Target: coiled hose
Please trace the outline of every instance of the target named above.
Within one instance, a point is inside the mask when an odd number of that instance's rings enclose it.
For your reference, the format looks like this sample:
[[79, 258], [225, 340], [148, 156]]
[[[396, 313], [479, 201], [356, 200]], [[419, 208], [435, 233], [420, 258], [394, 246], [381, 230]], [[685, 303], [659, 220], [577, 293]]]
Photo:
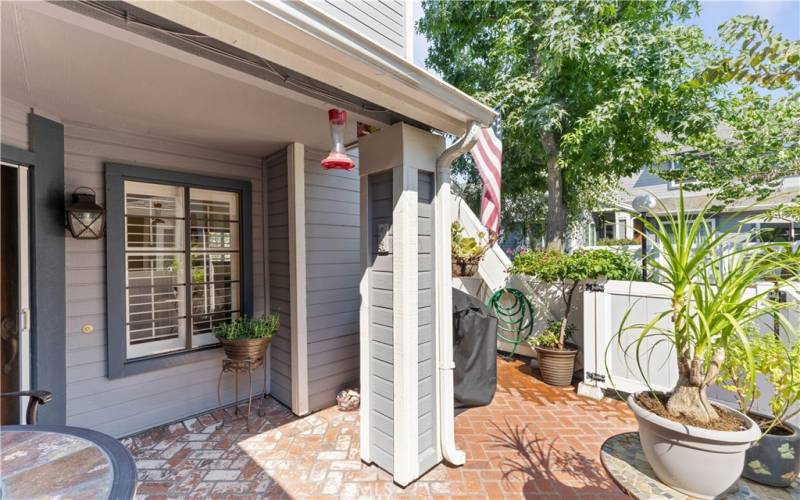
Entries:
[[[534, 319], [534, 308], [525, 295], [517, 289], [511, 288], [503, 288], [496, 291], [489, 299], [487, 304], [494, 312], [498, 319], [497, 336], [500, 340], [509, 343], [513, 346], [508, 358], [513, 357], [520, 343], [526, 341], [533, 331]], [[514, 301], [503, 301], [505, 296], [510, 296]], [[504, 306], [503, 302], [509, 304]]]

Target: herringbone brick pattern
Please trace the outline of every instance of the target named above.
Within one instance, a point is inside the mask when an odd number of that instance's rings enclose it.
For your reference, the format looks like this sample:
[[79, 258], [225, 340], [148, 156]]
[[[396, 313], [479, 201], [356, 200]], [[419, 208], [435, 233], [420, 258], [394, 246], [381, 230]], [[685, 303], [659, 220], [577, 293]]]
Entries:
[[173, 425], [155, 428], [123, 441], [136, 457], [140, 481], [137, 495], [143, 498], [379, 497], [394, 496], [417, 497], [522, 498], [610, 498], [623, 496], [605, 473], [599, 459], [600, 445], [611, 435], [635, 429], [634, 419], [622, 402], [614, 400], [598, 402], [577, 397], [573, 388], [553, 389], [535, 378], [522, 361], [498, 361], [498, 392], [491, 406], [467, 410], [456, 417], [457, 445], [468, 453], [466, 466], [457, 469], [440, 464], [404, 490], [393, 484], [389, 475], [375, 466], [367, 466], [358, 459], [358, 413], [340, 413], [333, 407], [300, 419], [272, 399], [265, 401], [265, 416], [252, 418], [249, 431], [245, 422], [229, 409], [216, 411]]

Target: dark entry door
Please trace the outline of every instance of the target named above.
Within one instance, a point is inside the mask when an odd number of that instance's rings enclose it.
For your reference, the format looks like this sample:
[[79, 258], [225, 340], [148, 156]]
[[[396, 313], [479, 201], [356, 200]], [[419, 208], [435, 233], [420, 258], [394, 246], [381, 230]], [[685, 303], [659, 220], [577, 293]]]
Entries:
[[[30, 332], [29, 317], [28, 226], [27, 168], [2, 164], [0, 174], [0, 389], [5, 393], [29, 388], [30, 356], [29, 336]], [[20, 407], [27, 402], [5, 397], [0, 405], [0, 424], [12, 424], [20, 422]]]

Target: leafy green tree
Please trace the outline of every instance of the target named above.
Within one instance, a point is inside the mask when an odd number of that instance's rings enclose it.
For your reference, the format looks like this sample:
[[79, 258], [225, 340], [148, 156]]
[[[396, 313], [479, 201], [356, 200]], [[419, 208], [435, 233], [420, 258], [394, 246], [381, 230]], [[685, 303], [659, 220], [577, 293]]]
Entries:
[[745, 85], [736, 92], [719, 95], [711, 107], [722, 133], [709, 131], [686, 138], [681, 144], [672, 144], [676, 150], [682, 150], [676, 169], [658, 174], [671, 180], [694, 179], [685, 185], [688, 190], [709, 189], [718, 192], [719, 199], [728, 202], [744, 198], [765, 199], [780, 187], [785, 176], [800, 175], [800, 48], [800, 41], [787, 39], [773, 29], [765, 19], [752, 16], [737, 16], [722, 24], [718, 31], [723, 44], [721, 55], [711, 62], [696, 81], [695, 85], [735, 83]]
[[794, 82], [800, 82], [800, 41], [787, 39], [781, 34], [776, 32], [766, 19], [756, 16], [736, 16], [721, 25], [719, 29], [720, 38], [729, 48], [731, 54], [719, 59], [708, 67], [702, 76], [707, 81], [718, 81], [754, 84], [769, 88], [778, 88]]
[[779, 189], [785, 176], [800, 175], [800, 98], [793, 96], [775, 97], [770, 94], [761, 94], [751, 87], [743, 87], [736, 94], [719, 99], [712, 107], [718, 121], [723, 124], [720, 131], [709, 131], [686, 138], [675, 148], [683, 148], [684, 152], [678, 155], [675, 170], [659, 172], [660, 176], [671, 180], [692, 179], [692, 183], [685, 183], [685, 189], [694, 191], [708, 189], [715, 191], [721, 201], [730, 202], [746, 198], [764, 199]]
[[689, 84], [710, 49], [699, 28], [680, 24], [698, 11], [697, 1], [661, 0], [646, 1], [606, 0], [477, 1], [425, 0], [418, 29], [431, 42], [427, 64], [440, 72], [449, 83], [490, 103], [503, 103], [504, 197], [535, 187], [548, 193], [546, 245], [554, 250], [564, 248], [569, 216], [589, 207], [601, 189], [655, 162], [664, 149], [660, 131], [678, 138], [710, 129], [713, 116], [706, 109], [715, 85]]
[[501, 213], [504, 229], [514, 232], [521, 237], [521, 243], [528, 248], [538, 248], [545, 233], [546, 224], [547, 198], [544, 192], [529, 187], [527, 190], [518, 190], [504, 200]]

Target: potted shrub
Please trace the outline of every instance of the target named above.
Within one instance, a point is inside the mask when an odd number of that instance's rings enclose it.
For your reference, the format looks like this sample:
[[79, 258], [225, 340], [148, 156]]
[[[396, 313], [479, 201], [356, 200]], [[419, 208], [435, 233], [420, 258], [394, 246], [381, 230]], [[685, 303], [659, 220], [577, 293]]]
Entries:
[[558, 386], [570, 386], [573, 377], [575, 357], [578, 351], [577, 347], [570, 343], [575, 327], [569, 323], [564, 330], [564, 337], [561, 337], [562, 321], [550, 321], [544, 330], [538, 335], [529, 337], [528, 342], [537, 354], [542, 380], [549, 385]]
[[454, 277], [470, 277], [475, 275], [478, 269], [478, 265], [485, 254], [494, 243], [496, 238], [491, 237], [487, 238], [486, 233], [479, 232], [476, 238], [463, 236], [464, 228], [457, 220], [451, 224], [451, 237], [452, 273]]
[[222, 344], [226, 356], [233, 360], [255, 360], [264, 357], [268, 345], [279, 326], [279, 318], [276, 313], [255, 318], [243, 316], [226, 323], [218, 325], [215, 329], [215, 334]]
[[572, 308], [575, 293], [586, 280], [602, 278], [611, 279], [632, 279], [639, 274], [629, 254], [604, 249], [580, 250], [570, 254], [554, 251], [532, 251], [521, 253], [515, 257], [509, 273], [527, 275], [556, 286], [566, 308], [563, 317], [551, 323], [540, 335], [531, 337], [529, 342], [536, 352], [543, 380], [550, 385], [565, 386], [570, 384], [578, 351], [577, 347], [566, 342], [571, 335], [567, 317]]
[[[628, 311], [617, 334], [620, 347], [628, 353], [633, 350], [639, 373], [646, 382], [647, 345], [671, 344], [676, 354], [678, 380], [673, 390], [665, 394], [646, 392], [630, 395], [627, 400], [638, 421], [640, 439], [645, 456], [660, 480], [671, 487], [692, 496], [710, 498], [722, 494], [734, 484], [742, 472], [746, 450], [762, 435], [757, 424], [743, 413], [710, 402], [706, 389], [717, 380], [731, 345], [738, 339], [743, 343], [745, 357], [742, 363], [745, 383], [752, 387], [757, 373], [744, 326], [755, 322], [764, 315], [781, 315], [786, 306], [776, 301], [766, 292], [754, 292], [753, 285], [768, 278], [781, 285], [788, 275], [798, 276], [798, 258], [786, 244], [742, 242], [746, 237], [740, 229], [747, 219], [735, 224], [732, 218], [715, 233], [711, 224], [713, 196], [698, 213], [688, 214], [681, 189], [677, 213], [672, 212], [659, 202], [663, 215], [637, 216], [645, 229], [645, 236], [661, 257], [647, 255], [648, 265], [660, 285], [667, 289], [671, 297], [671, 307], [649, 319], [648, 323], [627, 326]], [[623, 345], [623, 334], [632, 331], [633, 343]]]
[[788, 421], [800, 412], [800, 344], [795, 336], [787, 338], [793, 345], [787, 347], [781, 338], [772, 332], [762, 333], [752, 326], [747, 329], [747, 339], [756, 370], [761, 374], [771, 387], [772, 395], [769, 401], [770, 416], [751, 411], [753, 404], [762, 395], [759, 385], [748, 385], [745, 379], [747, 373], [742, 361], [747, 359], [744, 343], [736, 339], [728, 348], [728, 356], [720, 372], [720, 386], [735, 394], [740, 412], [745, 413], [757, 423], [763, 435], [746, 453], [743, 476], [751, 480], [774, 487], [789, 487], [800, 471], [800, 429]]

